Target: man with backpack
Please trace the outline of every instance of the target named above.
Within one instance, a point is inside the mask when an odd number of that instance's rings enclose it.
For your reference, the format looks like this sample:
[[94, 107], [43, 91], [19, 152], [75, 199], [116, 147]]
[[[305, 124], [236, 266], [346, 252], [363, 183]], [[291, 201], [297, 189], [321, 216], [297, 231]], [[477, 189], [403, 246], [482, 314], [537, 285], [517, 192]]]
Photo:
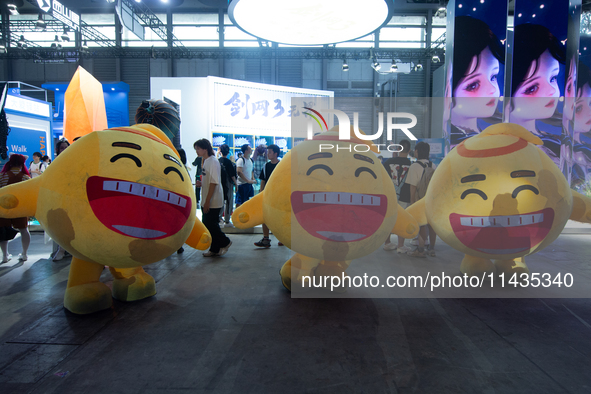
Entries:
[[[402, 146], [402, 151], [398, 152], [397, 156], [387, 159], [383, 164], [391, 178], [395, 188], [399, 205], [406, 209], [410, 204], [410, 185], [405, 182], [407, 177], [411, 162], [408, 156], [411, 146], [410, 141], [404, 139], [398, 144]], [[400, 253], [406, 253], [411, 251], [410, 248], [404, 246], [405, 239], [399, 236], [397, 245], [392, 243], [389, 236], [383, 248], [386, 251], [396, 250]]]
[[[409, 185], [410, 197], [411, 204], [416, 202], [425, 196], [428, 185], [436, 167], [433, 163], [429, 161], [430, 147], [428, 143], [420, 141], [415, 147], [415, 154], [417, 161], [410, 166], [406, 180]], [[430, 225], [422, 226], [419, 233], [419, 244], [416, 250], [408, 254], [414, 257], [426, 257], [426, 255], [435, 256], [434, 246], [435, 248], [436, 234]], [[429, 234], [430, 246], [429, 250], [425, 252], [425, 241], [427, 237], [427, 233]]]
[[243, 155], [236, 161], [237, 173], [237, 183], [238, 185], [236, 195], [236, 207], [238, 207], [254, 196], [254, 189], [253, 184], [255, 184], [253, 166], [253, 161], [251, 157], [252, 149], [248, 144], [244, 144], [241, 148]]
[[223, 213], [224, 227], [234, 227], [230, 221], [234, 200], [234, 186], [236, 183], [236, 171], [235, 164], [229, 159], [227, 157], [230, 151], [228, 144], [222, 144], [219, 149], [221, 156], [219, 159], [221, 171], [221, 179], [224, 197], [224, 208], [220, 212], [220, 220]]

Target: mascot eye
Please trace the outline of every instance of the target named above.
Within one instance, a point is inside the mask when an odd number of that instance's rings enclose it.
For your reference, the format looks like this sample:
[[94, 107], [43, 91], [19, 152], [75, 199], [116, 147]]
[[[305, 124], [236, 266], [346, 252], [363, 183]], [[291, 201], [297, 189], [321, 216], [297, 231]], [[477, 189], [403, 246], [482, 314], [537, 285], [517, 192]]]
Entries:
[[166, 175], [171, 172], [176, 172], [184, 183], [184, 178], [180, 171], [177, 168], [169, 166], [170, 167], [165, 168], [164, 172]]
[[533, 186], [529, 185], [523, 185], [518, 187], [513, 191], [512, 196], [514, 198], [516, 198], [519, 193], [520, 192], [524, 190], [529, 190], [536, 194], [537, 195], [539, 195], [539, 190]]
[[110, 159], [110, 162], [114, 163], [116, 161], [123, 158], [128, 158], [134, 161], [137, 166], [138, 167], [142, 167], [142, 163], [141, 163], [140, 159], [133, 155], [125, 153], [121, 153], [123, 154], [118, 154], [114, 156]]
[[315, 165], [309, 168], [306, 174], [307, 175], [309, 175], [315, 170], [321, 169], [326, 171], [329, 175], [333, 175], [333, 170], [329, 167], [325, 165], [321, 164], [317, 164], [319, 165]]
[[463, 192], [461, 196], [461, 199], [463, 199], [470, 194], [476, 194], [482, 197], [483, 200], [487, 200], [488, 197], [487, 196], [483, 191], [476, 189], [468, 189]]
[[355, 175], [357, 177], [359, 177], [362, 172], [367, 172], [373, 176], [375, 180], [376, 178], [377, 180], [377, 176], [374, 171], [369, 168], [365, 167], [361, 167], [356, 170]]

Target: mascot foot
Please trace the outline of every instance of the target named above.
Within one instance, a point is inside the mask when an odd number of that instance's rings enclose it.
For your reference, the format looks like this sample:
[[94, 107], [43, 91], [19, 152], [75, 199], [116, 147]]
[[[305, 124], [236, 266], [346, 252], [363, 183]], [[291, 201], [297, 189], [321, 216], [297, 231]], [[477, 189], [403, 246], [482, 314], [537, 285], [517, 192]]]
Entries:
[[[300, 292], [310, 290], [311, 285], [306, 279], [306, 286], [302, 287], [302, 276], [309, 276], [311, 279], [314, 275], [314, 271], [320, 262], [320, 260], [301, 255], [296, 253], [293, 257], [284, 264], [280, 271], [283, 286], [288, 290], [292, 292], [293, 286], [297, 287], [296, 290]], [[292, 279], [292, 272], [296, 279]]]
[[282, 283], [285, 288], [289, 291], [291, 292], [291, 260], [288, 260], [283, 266], [280, 270], [279, 275], [280, 273]]
[[510, 280], [513, 274], [517, 274], [518, 280], [520, 276], [523, 273], [529, 274], [529, 269], [525, 263], [523, 258], [518, 258], [513, 260], [495, 260], [495, 264], [496, 268], [498, 274], [505, 273], [505, 281]]
[[109, 267], [114, 277], [112, 292], [113, 298], [122, 301], [135, 301], [150, 297], [156, 294], [155, 282], [153, 277], [146, 273], [141, 267], [129, 269], [117, 269]]
[[64, 307], [74, 314], [88, 314], [103, 310], [108, 309], [112, 306], [112, 302], [111, 291], [108, 286], [100, 282], [94, 282], [70, 287], [66, 289], [64, 300]]
[[496, 268], [492, 261], [488, 259], [466, 255], [462, 261], [460, 269], [461, 273], [465, 274], [469, 276], [480, 276], [484, 273], [488, 274], [496, 272]]

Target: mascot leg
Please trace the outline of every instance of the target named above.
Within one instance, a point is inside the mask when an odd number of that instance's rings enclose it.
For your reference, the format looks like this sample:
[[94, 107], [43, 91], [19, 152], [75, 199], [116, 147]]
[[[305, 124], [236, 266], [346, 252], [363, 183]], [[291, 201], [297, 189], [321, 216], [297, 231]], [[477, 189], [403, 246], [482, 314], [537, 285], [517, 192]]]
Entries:
[[118, 268], [108, 267], [114, 278], [112, 292], [115, 299], [123, 301], [137, 301], [152, 296], [156, 294], [155, 282], [152, 276], [146, 273], [140, 265], [139, 267], [129, 268]]
[[80, 314], [87, 314], [110, 308], [112, 303], [111, 291], [108, 286], [98, 280], [105, 266], [95, 263], [86, 261], [73, 257], [70, 268], [68, 281], [64, 299], [64, 307], [73, 313]]
[[496, 272], [495, 266], [491, 260], [468, 255], [466, 255], [462, 261], [460, 269], [461, 273], [465, 274], [469, 276], [480, 276], [484, 273], [488, 274]]
[[[346, 261], [329, 261], [323, 260], [318, 266], [314, 272], [315, 276], [318, 278], [325, 276], [331, 277], [335, 276], [342, 279], [344, 282], [343, 278], [348, 276], [345, 272], [349, 266], [352, 260]], [[345, 293], [347, 288], [344, 283], [338, 288], [335, 288], [334, 291], [341, 293]], [[324, 283], [330, 283], [330, 278]]]
[[302, 276], [308, 276], [313, 277], [315, 268], [320, 264], [320, 260], [312, 258], [296, 253], [293, 257], [284, 264], [280, 271], [280, 275], [282, 280], [282, 283], [287, 290], [291, 291], [292, 286], [292, 269], [295, 276], [296, 276], [293, 281], [297, 283], [298, 287], [302, 288]]
[[494, 262], [498, 274], [505, 273], [505, 280], [509, 280], [513, 274], [517, 273], [518, 276], [523, 273], [529, 273], [529, 269], [525, 263], [523, 257], [520, 257], [513, 260], [495, 260]]

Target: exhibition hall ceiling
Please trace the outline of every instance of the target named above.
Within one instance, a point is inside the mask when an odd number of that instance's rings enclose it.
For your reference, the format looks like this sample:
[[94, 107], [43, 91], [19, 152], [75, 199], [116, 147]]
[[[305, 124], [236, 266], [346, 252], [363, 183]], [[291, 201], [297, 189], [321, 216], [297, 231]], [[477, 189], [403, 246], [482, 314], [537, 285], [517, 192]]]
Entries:
[[[161, 0], [142, 0], [142, 2], [155, 12], [162, 12], [171, 7], [176, 12], [210, 12], [222, 6], [226, 11], [228, 4], [228, 0], [168, 0], [167, 5]], [[63, 5], [79, 13], [102, 13], [107, 12], [113, 9], [114, 5], [106, 0], [59, 0]], [[416, 13], [424, 14], [429, 9], [436, 10], [439, 6], [440, 0], [394, 0], [394, 6], [395, 12]], [[27, 0], [23, 0], [23, 5], [18, 7], [20, 13], [34, 13], [38, 12], [38, 7]], [[6, 0], [0, 0], [0, 4], [6, 2]]]

